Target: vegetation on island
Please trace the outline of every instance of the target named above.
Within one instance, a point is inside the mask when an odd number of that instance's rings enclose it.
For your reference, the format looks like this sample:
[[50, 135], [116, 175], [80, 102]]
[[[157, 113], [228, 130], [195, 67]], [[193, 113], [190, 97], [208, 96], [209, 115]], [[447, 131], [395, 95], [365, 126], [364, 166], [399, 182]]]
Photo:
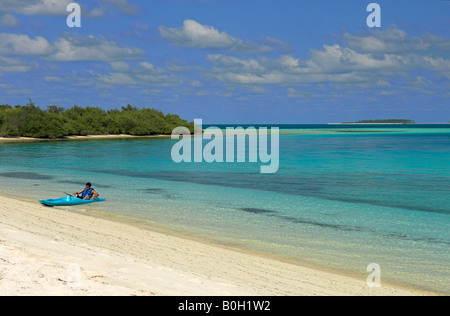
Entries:
[[26, 106], [20, 106], [0, 105], [0, 137], [28, 137], [53, 139], [68, 136], [109, 135], [118, 135], [122, 134], [138, 136], [161, 135], [170, 135], [175, 127], [187, 127], [193, 132], [194, 124], [182, 119], [177, 115], [171, 114], [166, 115], [157, 110], [147, 108], [139, 109], [134, 106], [128, 105], [120, 110], [116, 109], [106, 111], [97, 107], [81, 107], [77, 106], [67, 109], [53, 105], [44, 110], [37, 106], [31, 100]]
[[417, 123], [413, 120], [405, 119], [379, 119], [375, 120], [364, 120], [353, 122], [347, 122], [343, 124], [413, 124]]

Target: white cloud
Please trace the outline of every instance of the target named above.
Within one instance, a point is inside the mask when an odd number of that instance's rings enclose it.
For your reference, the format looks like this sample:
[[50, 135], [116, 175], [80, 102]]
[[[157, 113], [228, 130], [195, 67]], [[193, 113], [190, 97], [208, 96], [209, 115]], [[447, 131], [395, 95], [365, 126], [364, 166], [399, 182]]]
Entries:
[[0, 84], [0, 89], [6, 89], [4, 90], [9, 89], [10, 89], [14, 86], [10, 84]]
[[196, 88], [203, 87], [203, 85], [200, 81], [196, 80], [192, 80], [194, 81], [191, 81], [191, 86]]
[[429, 34], [426, 34], [419, 37], [415, 37], [408, 34], [404, 31], [396, 27], [391, 28], [383, 31], [379, 30], [372, 31], [369, 35], [353, 35], [346, 33], [344, 36], [344, 40], [348, 47], [360, 52], [371, 53], [379, 53], [386, 54], [393, 53], [406, 54], [410, 53], [415, 54], [429, 54], [430, 52], [440, 54], [444, 52], [450, 53], [450, 43], [449, 39]]
[[207, 59], [214, 63], [215, 67], [207, 73], [209, 76], [214, 78], [227, 84], [235, 85], [239, 85], [243, 84], [248, 85], [274, 84], [281, 85], [293, 85], [307, 83], [334, 82], [358, 82], [370, 80], [363, 75], [352, 71], [342, 71], [346, 66], [342, 66], [339, 61], [333, 60], [329, 61], [325, 58], [325, 64], [321, 64], [321, 60], [313, 60], [303, 61], [292, 56], [283, 56], [277, 59], [262, 58], [243, 60], [237, 58], [220, 55], [209, 55]]
[[[0, 0], [0, 12], [15, 13], [33, 16], [67, 16], [67, 6], [74, 1], [70, 0]], [[83, 15], [84, 16], [93, 18], [103, 16], [104, 12], [104, 7], [94, 9], [90, 11], [82, 4], [81, 4]]]
[[141, 62], [138, 67], [133, 67], [126, 63], [122, 62], [111, 63], [112, 72], [107, 75], [97, 75], [97, 82], [100, 86], [107, 87], [112, 87], [118, 85], [125, 85], [138, 86], [142, 85], [151, 86], [174, 86], [183, 83], [183, 80], [179, 77], [166, 73], [165, 69], [158, 68], [147, 62]]
[[0, 33], [0, 41], [2, 44], [0, 47], [0, 55], [7, 56], [39, 56], [43, 59], [53, 61], [67, 62], [88, 61], [102, 61], [107, 62], [134, 59], [138, 59], [142, 57], [145, 52], [140, 49], [120, 46], [116, 43], [100, 38], [93, 36], [84, 37], [67, 35], [52, 43], [42, 37], [31, 38], [27, 35], [17, 34]]
[[20, 23], [18, 19], [14, 16], [10, 14], [7, 14], [0, 16], [0, 26], [11, 27], [16, 27], [20, 25]]
[[50, 15], [61, 16], [67, 14], [66, 10], [68, 4], [72, 2], [71, 0], [2, 0], [0, 3], [0, 11], [5, 12], [18, 13], [28, 15]]
[[450, 80], [450, 59], [447, 59], [443, 57], [435, 57], [425, 56], [421, 58], [418, 58], [417, 63], [418, 64], [423, 68], [435, 71], [438, 74]]
[[45, 55], [49, 54], [52, 50], [51, 44], [44, 38], [39, 36], [33, 39], [27, 35], [0, 33], [0, 43], [2, 43], [0, 47], [0, 55], [16, 55], [20, 56]]
[[291, 98], [309, 98], [314, 97], [316, 96], [312, 93], [304, 91], [299, 91], [293, 88], [288, 88], [288, 97]]
[[116, 61], [118, 62], [114, 62], [110, 63], [110, 65], [113, 71], [118, 72], [126, 72], [131, 70], [132, 69], [130, 65], [129, 66], [126, 62], [120, 61]]
[[122, 13], [130, 15], [134, 15], [136, 14], [138, 10], [137, 6], [131, 3], [130, 3], [126, 0], [102, 0], [106, 3], [108, 3], [114, 6], [122, 12]]
[[47, 57], [49, 60], [65, 62], [88, 61], [103, 61], [107, 62], [131, 59], [138, 59], [142, 57], [145, 52], [140, 49], [121, 46], [113, 42], [93, 36], [84, 37], [78, 36], [66, 36], [56, 41], [53, 45], [55, 52]]
[[37, 63], [33, 62], [25, 62], [17, 59], [13, 59], [0, 56], [0, 75], [7, 72], [26, 72], [37, 69], [39, 67]]
[[142, 92], [141, 93], [145, 95], [148, 95], [153, 96], [161, 94], [162, 91], [159, 89], [144, 89], [140, 91]]
[[373, 71], [387, 73], [393, 73], [409, 69], [411, 65], [411, 60], [408, 56], [392, 54], [384, 54], [380, 56], [376, 56], [369, 53], [362, 53], [349, 48], [342, 47], [338, 45], [329, 46], [324, 44], [323, 50], [312, 50], [312, 59], [308, 63], [313, 67], [317, 68], [321, 72], [333, 73], [363, 71]]
[[67, 80], [65, 78], [61, 77], [46, 75], [48, 76], [44, 76], [44, 80], [47, 82], [67, 82]]
[[405, 31], [401, 30], [396, 27], [384, 31], [378, 30], [373, 31], [370, 35], [361, 35], [359, 36], [346, 33], [344, 36], [344, 40], [350, 48], [361, 52], [372, 53], [402, 53], [410, 51], [425, 51], [430, 48], [431, 44], [426, 38], [414, 38], [408, 35]]
[[[322, 49], [311, 50], [310, 59], [300, 59], [290, 55], [282, 56], [274, 59], [265, 57], [244, 59], [217, 54], [206, 56], [214, 66], [205, 72], [207, 76], [229, 85], [282, 85], [289, 86], [313, 83], [333, 83], [349, 87], [389, 86], [389, 78], [393, 76], [405, 75], [414, 70], [432, 71], [438, 76], [450, 79], [450, 40], [429, 35], [413, 38], [406, 33], [396, 28], [384, 31], [377, 31], [364, 36], [356, 36], [345, 34], [343, 39], [348, 45], [323, 45]], [[289, 94], [295, 96], [294, 89]]]
[[72, 86], [81, 87], [85, 87], [94, 86], [95, 82], [94, 80], [95, 74], [91, 71], [81, 71], [73, 70], [70, 72], [56, 72], [56, 71], [52, 73], [50, 72], [42, 78], [44, 81], [54, 83], [66, 83]]
[[410, 83], [410, 88], [413, 90], [426, 94], [430, 94], [432, 93], [431, 89], [433, 85], [433, 82], [426, 78], [422, 76], [417, 76], [414, 81]]
[[182, 28], [171, 28], [163, 26], [159, 27], [158, 29], [161, 36], [168, 40], [172, 41], [176, 45], [182, 47], [202, 49], [223, 50], [228, 50], [233, 52], [246, 53], [263, 53], [273, 51], [276, 47], [281, 46], [285, 49], [287, 44], [272, 38], [267, 38], [266, 43], [262, 45], [258, 45], [246, 40], [244, 41], [232, 36], [225, 32], [222, 32], [211, 26], [203, 25], [193, 20], [185, 20]]

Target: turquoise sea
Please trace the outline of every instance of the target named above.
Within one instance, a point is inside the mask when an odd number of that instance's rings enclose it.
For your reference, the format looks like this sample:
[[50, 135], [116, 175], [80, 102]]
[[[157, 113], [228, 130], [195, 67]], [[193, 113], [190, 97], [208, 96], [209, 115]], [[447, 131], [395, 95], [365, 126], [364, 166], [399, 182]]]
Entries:
[[260, 163], [209, 163], [176, 164], [171, 159], [171, 150], [175, 142], [169, 138], [145, 138], [95, 141], [67, 141], [0, 144], [0, 194], [34, 199], [62, 197], [65, 192], [79, 191], [88, 180], [107, 202], [86, 207], [86, 212], [128, 217], [145, 221], [151, 225], [227, 245], [261, 252], [316, 267], [340, 271], [358, 276], [364, 283], [368, 275], [365, 268], [372, 263], [380, 264], [383, 280], [450, 294], [450, 125], [281, 125], [280, 148], [280, 168], [276, 174], [260, 174]]

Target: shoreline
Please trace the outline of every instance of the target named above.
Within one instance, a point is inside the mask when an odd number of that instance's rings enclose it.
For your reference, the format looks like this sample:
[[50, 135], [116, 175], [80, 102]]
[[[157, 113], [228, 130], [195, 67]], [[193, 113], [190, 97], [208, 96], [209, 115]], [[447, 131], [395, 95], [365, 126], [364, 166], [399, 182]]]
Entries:
[[[365, 284], [366, 280], [311, 268], [259, 255], [253, 252], [229, 247], [174, 234], [147, 225], [142, 226], [119, 219], [113, 220], [98, 216], [67, 211], [55, 208], [45, 208], [36, 203], [0, 196], [0, 282], [3, 288], [0, 295], [45, 295], [55, 293], [59, 295], [135, 295], [228, 296], [265, 295], [269, 296], [332, 295], [438, 295], [434, 293], [385, 283], [382, 288], [371, 289]], [[67, 284], [67, 267], [74, 263], [81, 267], [81, 288], [70, 288]]]
[[129, 139], [133, 139], [156, 138], [170, 138], [172, 135], [155, 135], [139, 136], [123, 134], [117, 135], [99, 135], [77, 136], [67, 136], [62, 138], [50, 139], [41, 138], [23, 137], [0, 137], [0, 144], [5, 143], [15, 143], [38, 142], [42, 142], [63, 141], [70, 141], [77, 140], [75, 141], [88, 140], [108, 140]]
[[[67, 136], [60, 138], [51, 139], [27, 137], [0, 137], [0, 144], [24, 143], [41, 142], [53, 142], [76, 141], [103, 140], [137, 139], [170, 139], [172, 135], [152, 135], [140, 136], [124, 134], [120, 134], [116, 135], [99, 135], [77, 136]], [[380, 123], [376, 124], [372, 123], [329, 123], [324, 125], [330, 126], [328, 127], [343, 125], [350, 125], [357, 130], [352, 131], [340, 130], [331, 131], [327, 129], [317, 129], [307, 130], [300, 132], [296, 129], [292, 129], [281, 130], [280, 135], [304, 135], [341, 134], [351, 133], [372, 134], [376, 133], [380, 134], [393, 133], [401, 133], [406, 131], [394, 129], [396, 130], [383, 130], [375, 131], [364, 129], [369, 125], [375, 126], [380, 125], [385, 125], [390, 126], [401, 125], [410, 130], [420, 124]], [[433, 123], [428, 125], [446, 125], [450, 126], [450, 124]], [[357, 128], [359, 125], [361, 128]]]

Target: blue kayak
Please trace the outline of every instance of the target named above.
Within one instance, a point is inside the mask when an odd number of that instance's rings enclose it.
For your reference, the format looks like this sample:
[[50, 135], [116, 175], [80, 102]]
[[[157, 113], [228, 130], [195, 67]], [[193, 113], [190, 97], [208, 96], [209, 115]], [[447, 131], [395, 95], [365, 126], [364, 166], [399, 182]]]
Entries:
[[107, 201], [104, 199], [96, 198], [93, 200], [83, 200], [72, 196], [69, 196], [58, 199], [54, 199], [42, 200], [38, 201], [43, 205], [52, 207], [57, 206], [69, 206], [84, 205], [93, 203]]

